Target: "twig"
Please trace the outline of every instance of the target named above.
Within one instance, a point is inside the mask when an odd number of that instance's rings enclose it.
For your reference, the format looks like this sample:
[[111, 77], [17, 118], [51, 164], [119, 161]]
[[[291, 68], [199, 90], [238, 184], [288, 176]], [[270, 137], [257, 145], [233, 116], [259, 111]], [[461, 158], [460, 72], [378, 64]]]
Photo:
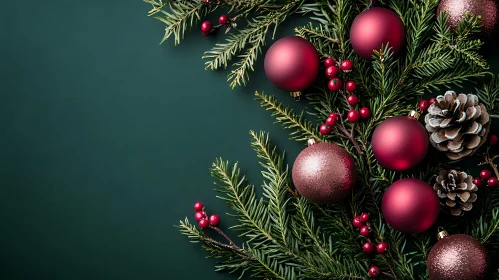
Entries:
[[391, 272], [392, 275], [391, 276], [387, 275], [388, 276], [394, 279], [399, 279], [397, 278], [392, 266], [389, 262], [385, 256], [382, 256], [383, 259], [389, 268]]
[[[351, 143], [352, 142], [356, 149], [359, 155], [362, 155], [363, 153], [360, 147], [354, 137], [354, 128], [355, 124], [353, 122], [352, 124], [352, 131], [353, 132], [349, 133], [344, 125], [344, 121], [342, 115], [343, 114], [339, 114], [341, 122], [340, 126], [338, 126], [341, 131], [342, 131], [346, 138], [350, 139]], [[341, 93], [345, 98], [346, 100], [346, 97], [342, 91], [341, 92]], [[351, 109], [352, 108], [350, 104], [348, 104], [348, 100], [347, 103]]]
[[499, 115], [492, 115], [492, 114], [488, 116], [491, 118], [499, 119]]
[[[486, 153], [484, 155], [485, 162], [484, 164], [486, 164], [490, 165], [490, 166], [494, 171], [496, 178], [499, 178], [499, 172], [496, 165], [494, 164], [494, 160], [498, 158], [499, 158], [499, 155], [496, 155], [492, 157], [490, 157], [490, 152], [489, 154], [490, 148], [491, 147], [487, 147]], [[479, 165], [483, 165], [483, 164], [479, 164]]]

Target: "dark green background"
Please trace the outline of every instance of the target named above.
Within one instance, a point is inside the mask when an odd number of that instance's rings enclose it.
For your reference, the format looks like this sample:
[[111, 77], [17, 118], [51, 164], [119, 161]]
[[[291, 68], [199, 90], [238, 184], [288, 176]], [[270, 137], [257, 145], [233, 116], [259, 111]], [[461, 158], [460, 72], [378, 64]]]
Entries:
[[248, 87], [231, 91], [226, 80], [226, 73], [205, 71], [201, 55], [223, 36], [204, 38], [196, 28], [179, 47], [173, 47], [173, 41], [158, 45], [164, 30], [163, 24], [145, 16], [150, 6], [140, 1], [4, 1], [0, 10], [0, 122], [1, 126], [0, 207], [0, 279], [233, 279], [229, 276], [213, 272], [214, 261], [206, 260], [196, 244], [191, 244], [172, 226], [185, 216], [192, 217], [194, 201], [203, 200], [209, 211], [221, 214], [223, 229], [232, 221], [224, 214], [230, 209], [216, 198], [208, 168], [216, 157], [239, 161], [244, 172], [257, 186], [261, 182], [257, 160], [249, 145], [249, 130], [267, 130], [276, 142], [293, 160], [303, 146], [287, 139], [287, 135], [253, 99], [254, 89], [281, 94], [281, 100], [293, 101], [273, 88], [265, 78], [260, 61]]

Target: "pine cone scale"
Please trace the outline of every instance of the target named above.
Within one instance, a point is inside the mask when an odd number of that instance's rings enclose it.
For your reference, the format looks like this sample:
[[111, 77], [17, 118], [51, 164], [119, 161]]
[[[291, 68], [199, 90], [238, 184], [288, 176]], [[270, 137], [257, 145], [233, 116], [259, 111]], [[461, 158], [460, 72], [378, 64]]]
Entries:
[[472, 203], [477, 200], [477, 196], [476, 191], [478, 190], [477, 186], [473, 183], [473, 178], [464, 172], [453, 170], [441, 170], [433, 187], [440, 199], [440, 204], [447, 207], [450, 214], [457, 216], [465, 215], [463, 213], [472, 210]]

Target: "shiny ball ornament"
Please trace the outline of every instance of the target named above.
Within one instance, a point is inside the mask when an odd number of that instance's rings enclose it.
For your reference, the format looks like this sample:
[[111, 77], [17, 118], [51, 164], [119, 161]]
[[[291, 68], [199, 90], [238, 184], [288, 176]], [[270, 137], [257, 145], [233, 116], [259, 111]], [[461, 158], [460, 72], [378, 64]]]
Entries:
[[429, 139], [427, 131], [421, 123], [417, 119], [405, 116], [397, 116], [385, 120], [376, 127], [372, 137], [372, 147], [374, 155], [380, 165], [388, 169], [396, 171], [405, 171], [418, 165], [426, 156], [429, 144]]
[[324, 204], [339, 202], [346, 198], [351, 192], [356, 183], [357, 176], [354, 159], [346, 150], [339, 146], [331, 143], [315, 143], [309, 141], [310, 146], [304, 149], [297, 157], [294, 162], [292, 169], [292, 179], [296, 188], [301, 195], [312, 202]]
[[440, 207], [438, 198], [436, 193], [430, 185], [420, 179], [412, 178], [405, 178], [395, 182], [388, 187], [385, 192], [382, 199], [382, 212], [385, 219], [388, 224], [398, 231], [411, 234], [422, 233], [431, 227], [435, 222], [438, 217]]
[[492, 279], [487, 277], [488, 267], [488, 256], [485, 247], [478, 241], [468, 235], [460, 234], [449, 235], [444, 230], [439, 233], [439, 241], [433, 246], [428, 255], [427, 266], [430, 280], [477, 280]]
[[315, 80], [319, 72], [320, 60], [318, 52], [310, 42], [300, 37], [294, 36], [289, 36], [280, 39], [272, 44], [266, 53], [264, 61], [264, 67], [267, 78], [277, 87], [283, 90], [293, 92], [298, 92], [303, 90], [310, 86]]
[[373, 7], [359, 14], [353, 21], [350, 31], [350, 40], [353, 48], [359, 56], [366, 60], [371, 60], [375, 50], [379, 50], [388, 44], [394, 54], [398, 54], [405, 42], [405, 29], [402, 21], [396, 13], [389, 9], [378, 7]]

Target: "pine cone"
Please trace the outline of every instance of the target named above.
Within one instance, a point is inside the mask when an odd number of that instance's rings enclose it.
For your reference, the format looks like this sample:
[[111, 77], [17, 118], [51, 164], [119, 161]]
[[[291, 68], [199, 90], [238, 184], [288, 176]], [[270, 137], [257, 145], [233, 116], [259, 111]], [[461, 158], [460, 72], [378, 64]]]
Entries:
[[452, 91], [447, 91], [444, 95], [437, 96], [435, 102], [428, 108], [428, 113], [425, 117], [426, 128], [430, 134], [430, 143], [439, 150], [445, 152], [449, 159], [453, 160], [457, 160], [470, 155], [474, 153], [486, 140], [490, 125], [490, 119], [485, 107], [481, 104], [478, 104], [478, 96], [471, 94], [457, 94]]
[[472, 203], [477, 200], [477, 196], [476, 191], [478, 190], [477, 186], [473, 182], [473, 178], [465, 173], [454, 170], [446, 171], [447, 170], [442, 170], [436, 180], [434, 188], [440, 200], [441, 205], [445, 205], [450, 208], [449, 210], [452, 215], [457, 216], [465, 215], [463, 211], [470, 211], [472, 208]]

